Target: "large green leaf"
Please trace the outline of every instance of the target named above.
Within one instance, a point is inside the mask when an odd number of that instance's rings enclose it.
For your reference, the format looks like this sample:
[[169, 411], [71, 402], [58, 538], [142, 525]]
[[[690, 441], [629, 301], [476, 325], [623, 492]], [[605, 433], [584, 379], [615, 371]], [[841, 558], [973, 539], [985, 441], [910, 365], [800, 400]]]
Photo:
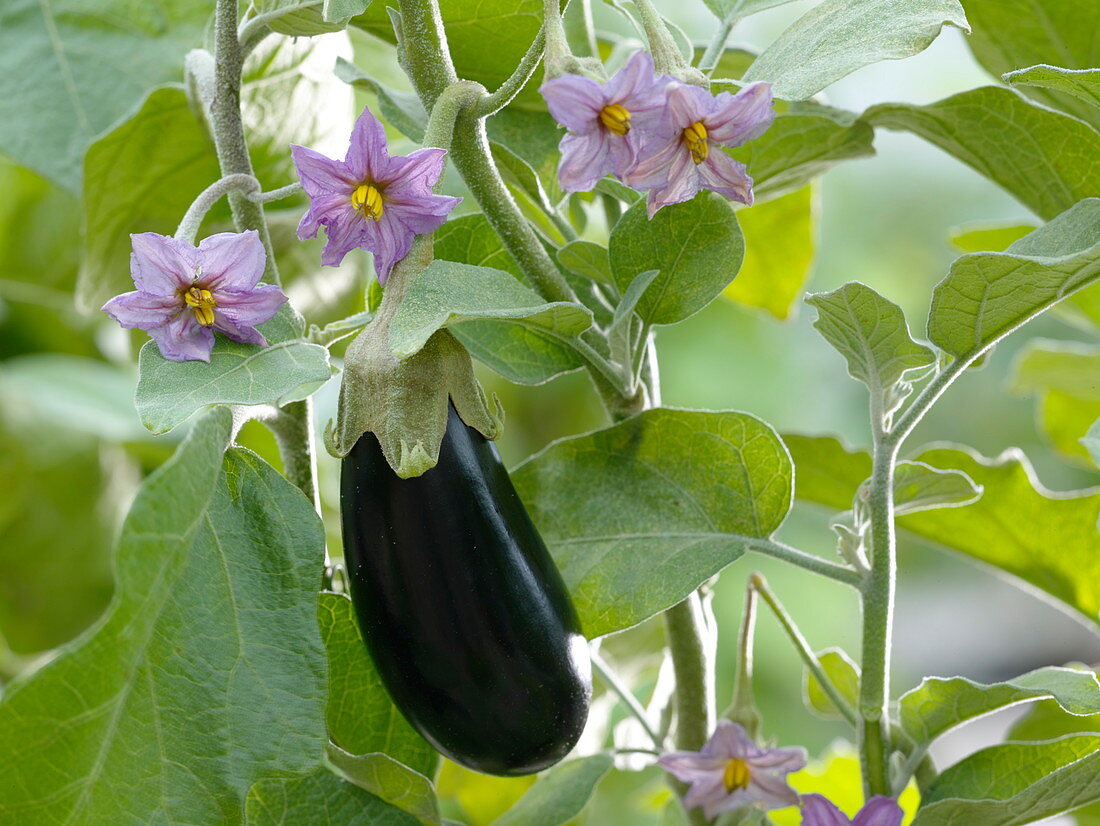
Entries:
[[204, 27], [213, 7], [205, 0], [53, 0], [47, 3], [30, 0], [10, 0], [0, 7], [0, 151], [75, 193], [80, 191], [82, 159], [91, 141], [133, 110], [152, 88], [180, 79], [184, 53], [201, 44]]
[[1093, 672], [1066, 668], [1049, 667], [1035, 670], [1008, 681], [983, 685], [961, 677], [948, 678], [928, 677], [918, 687], [904, 694], [899, 701], [901, 727], [916, 743], [927, 743], [957, 726], [1000, 709], [1021, 703], [1053, 698], [1068, 713], [1081, 716], [1100, 713], [1100, 684]]
[[517, 468], [512, 479], [545, 538], [569, 588], [588, 636], [595, 637], [627, 628], [682, 600], [699, 584], [742, 555], [752, 538], [767, 537], [779, 527], [789, 509], [792, 479], [788, 453], [770, 426], [747, 414], [654, 409], [595, 433], [555, 442]]
[[720, 19], [738, 19], [793, 1], [791, 0], [703, 0], [708, 8]]
[[414, 816], [425, 826], [440, 826], [440, 817], [438, 803], [431, 783], [426, 777], [384, 753], [370, 753], [362, 755], [352, 755], [330, 743], [327, 751], [330, 762], [341, 770], [355, 784], [397, 808]]
[[611, 769], [613, 761], [610, 755], [598, 754], [557, 765], [539, 778], [531, 789], [521, 798], [517, 804], [493, 822], [493, 826], [560, 826], [580, 814], [601, 779]]
[[25, 682], [11, 686], [0, 707], [0, 732], [8, 757], [0, 768], [0, 821], [30, 825], [62, 822], [88, 824], [147, 823], [238, 824], [246, 791], [255, 780], [307, 771], [319, 764], [323, 746], [324, 657], [312, 605], [324, 544], [323, 528], [308, 499], [254, 454], [235, 448], [224, 454], [233, 420], [227, 409], [217, 409], [199, 421], [173, 457], [146, 480], [124, 525], [117, 558], [117, 592], [105, 619]]
[[84, 167], [85, 217], [83, 247], [77, 298], [84, 310], [97, 310], [107, 299], [134, 288], [129, 275], [130, 233], [148, 231], [171, 234], [193, 198], [220, 175], [210, 139], [189, 105], [184, 91], [176, 86], [154, 90], [134, 116], [90, 146]]
[[1084, 102], [1097, 111], [1094, 120], [1100, 117], [1100, 69], [1069, 69], [1048, 65], [1038, 65], [1005, 74], [1003, 80], [1012, 85], [1020, 85], [1062, 92]]
[[1025, 394], [1053, 390], [1087, 401], [1100, 401], [1100, 346], [1082, 343], [1047, 339], [1034, 339], [1028, 343], [1017, 358], [1011, 387], [1014, 392]]
[[449, 220], [434, 233], [433, 240], [434, 257], [438, 259], [506, 271], [523, 282], [523, 276], [514, 258], [503, 246], [501, 240], [482, 213], [471, 213]]
[[[924, 451], [915, 458], [936, 468], [961, 470], [985, 492], [976, 503], [960, 508], [942, 508], [901, 517], [897, 524], [908, 532], [1012, 574], [1065, 603], [1093, 621], [1100, 622], [1100, 558], [1097, 554], [1097, 521], [1100, 514], [1100, 491], [1094, 490], [1071, 493], [1052, 493], [1039, 483], [1029, 462], [1019, 451], [1009, 451], [996, 459], [986, 459], [966, 450], [940, 447]], [[833, 437], [785, 436], [798, 473], [797, 498], [837, 509], [847, 508], [872, 467], [867, 452], [846, 449]]]
[[353, 755], [377, 752], [384, 753], [426, 776], [434, 775], [439, 755], [411, 726], [393, 704], [369, 656], [355, 619], [350, 599], [342, 594], [321, 593], [318, 609], [318, 620], [328, 657], [329, 679], [329, 696], [326, 711], [326, 720], [330, 738], [340, 748]]
[[894, 491], [895, 513], [899, 515], [943, 507], [957, 507], [971, 504], [979, 499], [982, 491], [964, 472], [953, 469], [937, 469], [923, 462], [901, 461], [896, 466], [894, 476]]
[[[762, 309], [781, 320], [787, 319], [801, 294], [813, 266], [817, 199], [813, 187], [807, 186], [774, 200], [756, 204], [752, 209], [742, 211], [739, 218], [746, 245], [744, 262], [737, 277], [724, 291], [724, 296], [745, 305]], [[778, 237], [783, 237], [783, 243], [775, 243]]]
[[1100, 736], [1080, 735], [1039, 743], [1008, 743], [981, 750], [944, 771], [922, 795], [922, 806], [912, 826], [957, 826], [961, 824], [980, 824], [984, 826], [1015, 826], [1033, 822], [1092, 803], [1100, 799]]
[[902, 309], [860, 282], [850, 282], [832, 292], [816, 294], [806, 300], [819, 311], [814, 325], [823, 336], [846, 359], [849, 374], [866, 385], [875, 401], [875, 408], [888, 416], [905, 397], [894, 391], [895, 386], [917, 373], [926, 371], [935, 364], [935, 354], [927, 347], [912, 340]]
[[1057, 302], [1100, 278], [1100, 198], [1089, 198], [1075, 205], [1045, 225], [1015, 242], [1003, 253], [976, 253], [962, 256], [954, 262], [948, 274], [935, 288], [928, 323], [930, 340], [955, 358], [966, 360], [974, 358], [990, 346]]
[[761, 54], [743, 77], [746, 82], [762, 80], [772, 82], [775, 96], [788, 100], [801, 100], [809, 97], [857, 69], [882, 60], [907, 58], [927, 48], [946, 24], [970, 31], [965, 15], [957, 0], [826, 0], [801, 17]]
[[274, 779], [258, 782], [248, 792], [245, 822], [247, 826], [350, 826], [420, 826], [420, 822], [412, 815], [393, 806], [326, 769], [319, 769], [305, 776], [291, 779]]
[[136, 394], [136, 404], [142, 423], [153, 433], [165, 433], [185, 421], [198, 410], [213, 404], [237, 404], [241, 405], [280, 404], [307, 398], [332, 376], [326, 348], [297, 338], [298, 327], [291, 310], [285, 305], [275, 317], [259, 327], [271, 344], [265, 348], [231, 341], [219, 335], [212, 351], [209, 363], [198, 361], [176, 362], [163, 358], [154, 342], [147, 342], [139, 353], [139, 379]]
[[591, 312], [579, 304], [567, 302], [548, 302], [505, 271], [436, 259], [415, 278], [393, 319], [390, 331], [390, 344], [397, 358], [406, 358], [418, 352], [432, 335], [442, 327], [467, 321], [493, 321], [531, 329], [537, 334], [567, 344], [592, 325]]
[[982, 86], [925, 106], [889, 103], [872, 107], [862, 116], [877, 126], [913, 132], [952, 155], [992, 180], [1044, 219], [1051, 219], [1083, 198], [1100, 195], [1100, 132], [1072, 117], [1030, 103], [1011, 89]]
[[874, 155], [873, 141], [874, 131], [870, 124], [861, 119], [848, 119], [820, 107], [804, 113], [780, 114], [765, 134], [743, 146], [727, 151], [731, 156], [746, 164], [754, 183], [754, 193], [758, 202], [797, 190], [841, 161]]
[[647, 216], [645, 201], [640, 200], [623, 215], [611, 232], [609, 250], [613, 275], [620, 291], [624, 292], [637, 275], [649, 270], [659, 270], [659, 274], [639, 303], [637, 312], [649, 324], [671, 324], [684, 320], [710, 303], [737, 275], [744, 253], [744, 243], [735, 213], [726, 198], [704, 191], [688, 202], [662, 208], [651, 221]]
[[[1100, 5], [1090, 0], [962, 0], [974, 30], [967, 41], [980, 64], [996, 77], [1009, 72], [1038, 64], [1051, 63], [1070, 69], [1090, 69], [1100, 66], [1100, 44], [1094, 34], [1100, 27]], [[1050, 89], [1035, 88], [1024, 90], [1036, 100], [1100, 125], [1100, 113], [1069, 96]]]

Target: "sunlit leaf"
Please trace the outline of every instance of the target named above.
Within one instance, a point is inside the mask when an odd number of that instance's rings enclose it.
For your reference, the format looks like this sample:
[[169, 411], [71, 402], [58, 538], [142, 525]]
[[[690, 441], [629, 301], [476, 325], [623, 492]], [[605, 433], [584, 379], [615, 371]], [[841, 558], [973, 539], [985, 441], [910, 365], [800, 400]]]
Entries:
[[255, 784], [248, 792], [245, 823], [249, 826], [283, 826], [318, 823], [318, 816], [326, 826], [419, 826], [420, 821], [326, 769], [320, 769], [300, 778], [264, 780]]
[[493, 822], [493, 826], [560, 826], [580, 814], [598, 783], [612, 767], [612, 758], [604, 753], [560, 764], [541, 776], [526, 794], [509, 810]]
[[[825, 674], [852, 708], [858, 707], [859, 679], [859, 669], [847, 654], [839, 648], [832, 648], [816, 655]], [[812, 672], [804, 668], [803, 673], [803, 693], [806, 704], [815, 714], [827, 719], [842, 719], [841, 713]]]
[[438, 826], [440, 819], [438, 805], [432, 785], [428, 778], [384, 753], [350, 754], [330, 743], [327, 751], [329, 760], [345, 774], [353, 783], [404, 812], [411, 814], [426, 826]]

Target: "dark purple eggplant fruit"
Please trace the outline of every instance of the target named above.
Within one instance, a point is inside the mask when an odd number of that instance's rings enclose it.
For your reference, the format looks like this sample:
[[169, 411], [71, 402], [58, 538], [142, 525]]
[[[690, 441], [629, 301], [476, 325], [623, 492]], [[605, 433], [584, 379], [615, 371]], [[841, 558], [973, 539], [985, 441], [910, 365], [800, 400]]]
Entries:
[[341, 502], [345, 559], [353, 604], [369, 652], [396, 706], [429, 742], [453, 761], [487, 774], [518, 775], [541, 771], [563, 758], [574, 747], [586, 722], [591, 692], [590, 663], [586, 642], [564, 584], [491, 442], [463, 423], [452, 406], [437, 465], [417, 478], [399, 479], [389, 466], [373, 433], [362, 436], [342, 463]]

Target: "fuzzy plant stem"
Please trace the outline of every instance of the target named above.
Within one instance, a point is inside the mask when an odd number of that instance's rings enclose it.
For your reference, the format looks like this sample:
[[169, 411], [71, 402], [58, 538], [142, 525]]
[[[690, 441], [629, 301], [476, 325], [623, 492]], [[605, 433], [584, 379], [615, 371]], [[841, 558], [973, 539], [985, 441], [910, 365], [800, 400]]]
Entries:
[[[255, 180], [243, 127], [240, 106], [242, 51], [238, 36], [238, 0], [217, 0], [215, 15], [215, 73], [214, 80], [215, 92], [209, 112], [217, 154], [223, 177], [238, 180], [240, 176]], [[285, 475], [317, 506], [316, 466], [312, 422], [312, 407], [310, 399], [285, 405], [276, 418], [277, 424], [269, 425], [278, 442]], [[277, 285], [280, 281], [267, 224], [262, 204], [248, 196], [247, 192], [257, 193], [259, 186], [252, 190], [230, 189], [228, 195], [236, 228], [240, 231], [251, 229], [258, 231], [266, 252], [265, 280]]]

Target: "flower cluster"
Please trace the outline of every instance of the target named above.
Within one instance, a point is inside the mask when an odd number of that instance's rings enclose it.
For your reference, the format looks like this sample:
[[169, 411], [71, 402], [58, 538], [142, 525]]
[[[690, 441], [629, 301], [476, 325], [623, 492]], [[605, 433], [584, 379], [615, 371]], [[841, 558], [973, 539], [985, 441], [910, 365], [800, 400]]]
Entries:
[[638, 51], [606, 85], [576, 74], [550, 79], [540, 89], [554, 118], [569, 130], [560, 143], [562, 158], [559, 168], [561, 187], [569, 192], [590, 191], [603, 176], [612, 174], [639, 190], [648, 191], [647, 205], [650, 218], [663, 206], [687, 201], [704, 188], [750, 206], [753, 200], [752, 183], [744, 165], [730, 158], [721, 148], [738, 146], [764, 133], [774, 120], [770, 83], [751, 83], [735, 94], [723, 92], [715, 96], [702, 88], [678, 82], [667, 75], [656, 76], [650, 55]]
[[699, 752], [682, 751], [663, 754], [658, 762], [664, 769], [682, 781], [691, 784], [683, 803], [688, 808], [701, 807], [706, 818], [711, 820], [723, 813], [747, 807], [775, 809], [801, 805], [804, 826], [900, 826], [904, 812], [895, 800], [881, 796], [874, 796], [853, 819], [849, 819], [829, 799], [817, 794], [800, 796], [789, 784], [786, 776], [806, 766], [806, 752], [800, 748], [767, 748], [759, 746], [740, 725], [723, 719]]
[[242, 233], [220, 233], [206, 238], [196, 247], [182, 240], [153, 233], [132, 234], [131, 274], [138, 290], [116, 296], [101, 308], [124, 328], [146, 330], [155, 341], [162, 355], [172, 361], [200, 360], [209, 362], [215, 330], [238, 342], [267, 347], [267, 339], [254, 327], [272, 318], [287, 298], [277, 286], [258, 284], [265, 270], [266, 257], [264, 247], [256, 230]]

